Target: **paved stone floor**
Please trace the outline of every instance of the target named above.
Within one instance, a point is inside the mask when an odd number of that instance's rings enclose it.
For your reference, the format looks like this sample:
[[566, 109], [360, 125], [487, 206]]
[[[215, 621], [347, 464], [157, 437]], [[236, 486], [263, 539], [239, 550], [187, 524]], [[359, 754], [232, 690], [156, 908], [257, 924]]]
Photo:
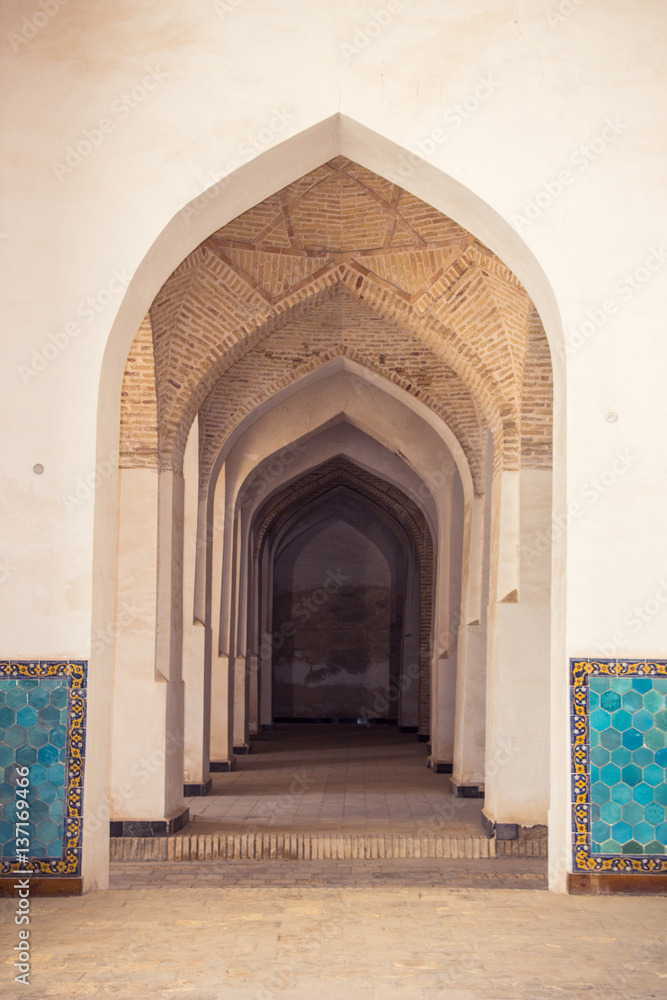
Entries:
[[[356, 884], [325, 885], [293, 886], [268, 885], [263, 863], [250, 862], [247, 873], [234, 885], [212, 882], [197, 888], [169, 887], [165, 877], [155, 883], [67, 899], [34, 899], [31, 904], [32, 974], [29, 988], [13, 983], [14, 900], [0, 900], [0, 995], [6, 1000], [22, 997], [47, 998], [103, 997], [118, 1000], [165, 998], [200, 1000], [408, 1000], [648, 1000], [667, 996], [667, 901], [663, 898], [557, 896], [541, 890], [457, 888], [421, 884], [395, 885], [380, 877], [374, 885], [362, 884], [376, 862], [361, 863], [368, 869]], [[128, 871], [119, 870], [113, 881], [123, 884]], [[141, 882], [140, 864], [130, 866]]]
[[[427, 747], [412, 734], [402, 734], [387, 726], [324, 725], [304, 724], [296, 726], [282, 725], [253, 742], [252, 754], [238, 757], [236, 772], [213, 774], [213, 792], [207, 796], [187, 799], [192, 819], [183, 834], [269, 829], [278, 832], [323, 831], [416, 833], [420, 829], [444, 828], [453, 834], [481, 835], [481, 800], [454, 799], [449, 792], [449, 775], [437, 774], [427, 768]], [[444, 825], [438, 810], [446, 801], [452, 805]]]

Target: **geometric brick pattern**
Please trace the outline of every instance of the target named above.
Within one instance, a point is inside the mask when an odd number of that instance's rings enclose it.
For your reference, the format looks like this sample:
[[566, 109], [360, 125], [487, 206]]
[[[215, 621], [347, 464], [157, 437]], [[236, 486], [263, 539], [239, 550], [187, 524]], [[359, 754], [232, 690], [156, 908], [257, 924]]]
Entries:
[[[336, 339], [339, 352], [356, 350], [361, 362], [398, 382], [403, 367], [405, 384], [421, 392], [428, 405], [438, 406], [437, 393], [429, 393], [428, 384], [414, 385], [406, 369], [415, 352], [423, 351], [457, 390], [449, 396], [449, 417], [472, 466], [480, 467], [486, 425], [492, 429], [496, 462], [506, 468], [547, 467], [551, 460], [551, 380], [549, 351], [544, 332], [527, 293], [509, 269], [467, 231], [419, 199], [342, 156], [335, 158], [230, 222], [193, 251], [165, 283], [150, 310], [155, 367], [148, 355], [148, 323], [144, 323], [128, 359], [123, 388], [121, 463], [127, 466], [152, 465], [179, 468], [189, 425], [218, 380], [226, 375], [228, 386], [238, 363], [261, 344], [266, 353], [282, 331], [281, 349], [272, 353], [292, 362], [281, 378], [295, 380], [303, 371], [302, 351], [313, 346], [294, 323], [305, 308], [317, 306], [342, 287], [365, 306], [369, 342], [348, 346], [349, 331], [342, 329]], [[392, 344], [392, 364], [380, 361], [382, 335]], [[159, 446], [155, 439], [155, 413], [159, 416]]]

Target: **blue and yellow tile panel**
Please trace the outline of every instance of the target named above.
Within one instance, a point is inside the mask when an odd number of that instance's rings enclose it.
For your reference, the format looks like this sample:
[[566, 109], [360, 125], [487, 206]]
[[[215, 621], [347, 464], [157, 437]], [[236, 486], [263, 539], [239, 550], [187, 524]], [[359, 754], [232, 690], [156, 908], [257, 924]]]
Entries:
[[[7, 875], [21, 867], [41, 876], [80, 876], [85, 739], [87, 662], [83, 661], [0, 661], [0, 875]], [[16, 827], [19, 798], [17, 794], [17, 777], [25, 774], [25, 767], [28, 771], [27, 799], [29, 819], [27, 834], [29, 842], [27, 863], [17, 857]], [[24, 829], [19, 829], [19, 835], [27, 833]]]
[[571, 708], [574, 871], [667, 873], [667, 661], [643, 660], [587, 660], [571, 660]]

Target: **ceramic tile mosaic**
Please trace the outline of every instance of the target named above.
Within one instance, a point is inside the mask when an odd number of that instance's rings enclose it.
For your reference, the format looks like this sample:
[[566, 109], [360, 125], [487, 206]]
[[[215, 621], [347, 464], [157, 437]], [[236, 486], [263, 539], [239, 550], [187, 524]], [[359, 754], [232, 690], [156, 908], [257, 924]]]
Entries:
[[571, 660], [573, 830], [574, 870], [622, 872], [665, 873], [667, 867], [667, 661]]
[[[0, 874], [7, 874], [22, 867], [41, 875], [80, 875], [80, 870], [87, 664], [83, 661], [0, 661]], [[16, 831], [17, 814], [20, 808], [17, 788], [18, 768], [28, 768], [27, 802], [30, 819], [27, 830], [29, 843], [27, 863], [17, 858]]]

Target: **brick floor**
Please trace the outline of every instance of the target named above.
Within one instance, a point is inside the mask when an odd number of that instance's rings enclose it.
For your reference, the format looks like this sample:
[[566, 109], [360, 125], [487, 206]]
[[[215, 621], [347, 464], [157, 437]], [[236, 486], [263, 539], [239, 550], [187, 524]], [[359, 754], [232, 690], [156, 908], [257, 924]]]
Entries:
[[[251, 755], [237, 757], [237, 771], [213, 774], [213, 792], [207, 796], [187, 799], [192, 819], [182, 834], [204, 834], [221, 831], [268, 830], [278, 832], [323, 831], [415, 833], [419, 830], [474, 836], [481, 835], [481, 800], [453, 798], [449, 790], [449, 776], [427, 769], [427, 744], [417, 742], [415, 734], [402, 734], [386, 726], [325, 725], [282, 726], [254, 741]], [[443, 822], [441, 807], [451, 803]]]
[[557, 896], [541, 890], [478, 889], [392, 885], [298, 886], [286, 888], [249, 883], [228, 886], [133, 888], [64, 899], [36, 899], [31, 902], [31, 987], [13, 983], [13, 945], [17, 939], [13, 900], [0, 900], [0, 956], [3, 1000], [86, 997], [196, 1000], [399, 1000], [664, 1000], [667, 984], [666, 948], [667, 902], [664, 898]]

